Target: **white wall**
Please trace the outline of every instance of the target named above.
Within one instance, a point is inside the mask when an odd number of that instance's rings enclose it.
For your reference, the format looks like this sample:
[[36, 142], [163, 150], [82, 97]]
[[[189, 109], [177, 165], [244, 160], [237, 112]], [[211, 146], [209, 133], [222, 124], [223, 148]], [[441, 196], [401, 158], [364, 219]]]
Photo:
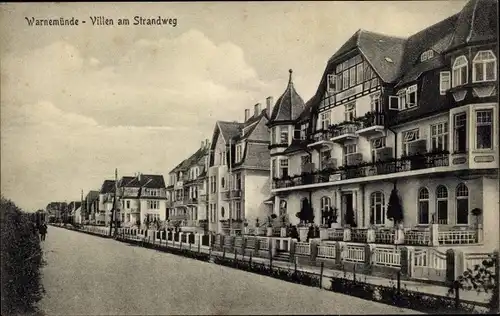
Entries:
[[250, 226], [254, 227], [256, 218], [259, 218], [260, 223], [263, 223], [266, 217], [271, 214], [271, 207], [263, 203], [270, 195], [269, 177], [268, 177], [266, 172], [262, 172], [249, 170], [245, 170], [242, 176], [242, 186], [244, 189], [242, 199], [242, 211]]

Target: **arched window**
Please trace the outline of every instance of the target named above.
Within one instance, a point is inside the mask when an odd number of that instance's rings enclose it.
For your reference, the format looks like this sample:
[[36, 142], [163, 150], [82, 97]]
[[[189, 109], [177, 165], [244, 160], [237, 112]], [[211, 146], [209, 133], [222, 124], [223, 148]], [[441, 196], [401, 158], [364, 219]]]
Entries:
[[439, 185], [436, 190], [436, 199], [437, 221], [438, 224], [447, 224], [448, 220], [448, 191], [446, 187], [442, 185]]
[[453, 66], [452, 87], [454, 87], [466, 84], [468, 81], [468, 62], [466, 57], [462, 55], [456, 58], [453, 64]]
[[461, 183], [457, 186], [456, 191], [456, 224], [468, 224], [469, 210], [469, 193], [468, 189], [466, 185], [462, 183]]
[[328, 218], [327, 217], [329, 213], [328, 213], [331, 206], [331, 200], [329, 197], [323, 196], [320, 201], [321, 203], [321, 220], [323, 225], [329, 224], [327, 222]]
[[429, 192], [427, 188], [422, 188], [419, 190], [418, 199], [418, 224], [429, 224]]
[[381, 225], [385, 223], [385, 198], [383, 193], [379, 191], [375, 192], [373, 192], [370, 197], [370, 223], [373, 224], [377, 225]]
[[224, 207], [221, 207], [221, 217], [224, 217], [225, 213], [225, 211]]
[[492, 51], [488, 50], [489, 51], [479, 51], [475, 56], [473, 60], [473, 82], [495, 81], [497, 76], [496, 58]]

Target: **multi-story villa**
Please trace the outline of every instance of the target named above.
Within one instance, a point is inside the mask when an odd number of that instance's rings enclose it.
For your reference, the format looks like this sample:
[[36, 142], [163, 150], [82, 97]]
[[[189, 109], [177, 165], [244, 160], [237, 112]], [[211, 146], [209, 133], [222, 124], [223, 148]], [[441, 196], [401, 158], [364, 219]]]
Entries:
[[350, 228], [350, 240], [366, 241], [368, 228], [374, 229], [377, 242], [388, 236], [407, 244], [429, 244], [429, 236], [434, 236], [435, 246], [464, 244], [498, 247], [498, 233], [490, 234], [484, 239], [484, 232], [494, 232], [498, 229], [499, 201], [499, 130], [497, 61], [498, 55], [497, 0], [472, 0], [458, 13], [407, 38], [400, 38], [359, 30], [329, 59], [315, 95], [305, 104], [290, 84], [274, 108], [268, 124], [271, 129], [271, 174], [275, 213], [286, 212], [293, 223], [310, 222], [336, 228]]
[[84, 201], [84, 205], [83, 209], [84, 213], [84, 222], [87, 221], [94, 224], [96, 223], [96, 215], [98, 214], [99, 206], [99, 191], [90, 190], [85, 197]]
[[267, 108], [262, 111], [260, 103], [255, 105], [253, 115], [246, 108], [244, 123], [217, 121], [214, 131], [210, 151], [208, 178], [208, 212], [209, 230], [225, 234], [239, 233], [243, 232], [243, 225], [245, 221], [250, 225], [254, 225], [258, 218], [262, 220], [267, 217], [269, 210], [263, 201], [269, 195], [269, 152], [268, 148], [269, 142], [267, 124], [272, 101], [271, 96], [267, 100]]
[[96, 225], [109, 225], [110, 220], [112, 215], [111, 212], [113, 208], [113, 204], [115, 191], [115, 180], [105, 180], [103, 183], [99, 192], [99, 199], [98, 212], [96, 215]]
[[208, 163], [208, 156], [210, 145], [208, 140], [202, 142], [200, 148], [192, 155], [169, 172], [169, 176], [170, 184], [168, 188], [170, 199], [169, 198], [168, 213], [169, 225], [181, 227], [183, 231], [202, 231], [206, 230], [206, 222], [207, 218], [206, 213], [207, 198], [206, 191], [206, 187]]
[[147, 222], [152, 223], [159, 223], [166, 220], [167, 202], [167, 196], [165, 183], [162, 175], [150, 175], [138, 173], [136, 176], [124, 176], [118, 181], [119, 201], [117, 204], [120, 210], [118, 214], [118, 220], [122, 222], [124, 226], [139, 226], [143, 225]]

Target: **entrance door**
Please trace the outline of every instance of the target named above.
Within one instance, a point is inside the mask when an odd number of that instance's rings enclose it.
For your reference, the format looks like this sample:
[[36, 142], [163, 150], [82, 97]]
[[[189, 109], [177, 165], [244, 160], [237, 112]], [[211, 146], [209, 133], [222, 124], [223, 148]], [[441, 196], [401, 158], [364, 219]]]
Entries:
[[356, 226], [356, 217], [354, 213], [353, 200], [353, 195], [352, 191], [347, 193], [342, 193], [342, 206], [343, 210], [344, 220], [343, 219], [344, 224], [349, 224], [352, 226]]

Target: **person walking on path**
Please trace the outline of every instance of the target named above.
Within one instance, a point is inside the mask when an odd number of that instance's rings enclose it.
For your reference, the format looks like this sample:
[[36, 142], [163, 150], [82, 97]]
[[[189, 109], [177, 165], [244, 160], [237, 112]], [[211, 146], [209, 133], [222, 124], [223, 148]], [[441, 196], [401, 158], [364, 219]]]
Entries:
[[42, 241], [46, 240], [45, 239], [45, 237], [47, 233], [47, 226], [44, 222], [40, 227], [39, 229], [41, 238]]

